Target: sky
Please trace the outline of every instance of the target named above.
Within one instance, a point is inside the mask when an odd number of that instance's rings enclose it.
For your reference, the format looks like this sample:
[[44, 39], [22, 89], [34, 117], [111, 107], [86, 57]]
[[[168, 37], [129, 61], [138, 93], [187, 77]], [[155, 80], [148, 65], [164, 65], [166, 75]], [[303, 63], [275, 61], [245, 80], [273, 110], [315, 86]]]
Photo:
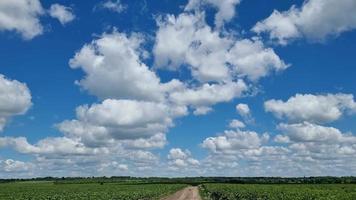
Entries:
[[65, 0], [1, 0], [0, 8], [0, 178], [55, 176], [186, 176], [356, 176], [356, 104], [355, 100], [356, 4], [355, 0], [270, 0], [267, 4], [257, 0], [91, 0], [85, 2]]

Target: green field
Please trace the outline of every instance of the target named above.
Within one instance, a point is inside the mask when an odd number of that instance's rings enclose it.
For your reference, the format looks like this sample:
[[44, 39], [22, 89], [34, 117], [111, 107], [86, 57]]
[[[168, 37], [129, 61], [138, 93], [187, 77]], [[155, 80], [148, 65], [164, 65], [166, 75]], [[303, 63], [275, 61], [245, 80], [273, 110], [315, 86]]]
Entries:
[[204, 184], [200, 186], [201, 190], [201, 193], [205, 200], [356, 200], [356, 184], [220, 184]]
[[3, 200], [140, 200], [154, 200], [183, 188], [187, 186], [183, 184], [132, 184], [112, 183], [98, 184], [100, 183], [78, 184], [55, 184], [52, 182], [17, 182], [15, 183], [6, 183], [0, 184], [0, 199]]
[[[221, 183], [209, 183], [196, 179], [174, 179], [170, 180], [162, 179], [124, 179], [120, 180], [108, 179], [97, 179], [78, 179], [59, 181], [14, 181], [7, 183], [0, 183], [0, 200], [157, 200], [186, 187], [190, 184], [195, 185], [199, 185], [201, 195], [203, 200], [356, 200], [356, 184], [260, 184], [255, 184], [247, 183], [243, 184]], [[182, 183], [185, 180], [187, 184]]]

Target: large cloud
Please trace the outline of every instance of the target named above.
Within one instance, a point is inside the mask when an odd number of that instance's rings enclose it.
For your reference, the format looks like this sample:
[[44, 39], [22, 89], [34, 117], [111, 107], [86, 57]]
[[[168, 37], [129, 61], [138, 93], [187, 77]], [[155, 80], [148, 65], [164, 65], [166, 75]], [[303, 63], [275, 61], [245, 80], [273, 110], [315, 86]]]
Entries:
[[214, 137], [209, 137], [203, 141], [202, 146], [210, 151], [208, 156], [200, 162], [204, 174], [215, 175], [222, 175], [226, 176], [228, 174], [232, 176], [237, 174], [253, 176], [297, 176], [303, 174], [311, 176], [327, 174], [334, 175], [350, 175], [350, 171], [354, 171], [356, 162], [354, 155], [356, 153], [355, 136], [351, 133], [343, 133], [336, 128], [317, 125], [307, 122], [295, 124], [279, 124], [278, 129], [283, 132], [283, 135], [276, 135], [274, 143], [269, 141], [269, 134], [261, 134], [251, 131], [225, 131], [224, 134]]
[[303, 122], [305, 123], [293, 124], [279, 124], [278, 129], [282, 131], [290, 138], [290, 141], [301, 142], [313, 142], [334, 143], [338, 143], [336, 144], [345, 143], [356, 143], [356, 137], [351, 135], [352, 134], [344, 134], [339, 130], [335, 128], [331, 127], [327, 127], [314, 124], [307, 122]]
[[305, 37], [309, 39], [319, 41], [324, 39], [329, 36], [337, 36], [343, 32], [352, 30], [356, 28], [356, 17], [354, 14], [356, 11], [356, 2], [353, 0], [341, 0], [337, 1], [331, 0], [306, 0], [301, 8], [297, 8], [296, 6], [292, 6], [289, 10], [281, 13], [281, 12], [275, 10], [268, 18], [256, 24], [252, 30], [258, 33], [268, 32], [270, 39], [276, 40], [281, 44], [287, 44], [289, 40], [301, 37]]
[[219, 31], [213, 30], [206, 23], [204, 19], [204, 14], [200, 13], [193, 14], [183, 13], [178, 16], [169, 15], [162, 19], [158, 20], [159, 29], [156, 34], [156, 40], [154, 48], [155, 63], [156, 67], [176, 70], [180, 67], [186, 64], [190, 70], [193, 77], [201, 82], [213, 81], [222, 82], [233, 80], [237, 77], [245, 77], [252, 81], [256, 81], [274, 71], [282, 71], [288, 67], [271, 48], [266, 48], [261, 41], [257, 40], [243, 39], [236, 39], [232, 34], [221, 34]]
[[[130, 100], [120, 100], [108, 99], [99, 104], [94, 104], [90, 107], [86, 106], [81, 106], [77, 108], [77, 120], [66, 121], [58, 125], [59, 129], [67, 135], [67, 136], [77, 138], [91, 146], [100, 144], [101, 142], [106, 143], [114, 142], [111, 140], [119, 140], [149, 138], [166, 132], [168, 128], [172, 126], [174, 118], [185, 115], [188, 111], [183, 107], [171, 106], [161, 103]], [[145, 143], [143, 140], [129, 143], [132, 145], [139, 143]], [[166, 139], [161, 136], [158, 138]]]
[[105, 34], [100, 38], [94, 41], [90, 44], [85, 45], [70, 61], [70, 66], [73, 68], [81, 68], [85, 73], [85, 78], [78, 82], [84, 89], [89, 90], [89, 92], [103, 99], [108, 98], [123, 98], [149, 100], [162, 100], [164, 96], [163, 92], [168, 89], [172, 85], [166, 84], [161, 84], [159, 77], [146, 66], [141, 60], [142, 56], [146, 56], [146, 52], [141, 48], [141, 43], [144, 41], [142, 37], [134, 34], [130, 37], [122, 33], [115, 32], [111, 34]]
[[39, 0], [0, 0], [0, 30], [15, 31], [21, 34], [24, 39], [31, 39], [36, 36], [42, 34], [43, 28], [39, 21], [39, 17], [44, 14], [44, 10]]
[[324, 123], [331, 122], [337, 120], [341, 117], [346, 113], [352, 113], [356, 111], [356, 103], [352, 94], [329, 94], [323, 95], [301, 94], [297, 94], [293, 97], [292, 97], [286, 101], [278, 100], [272, 100], [266, 101], [264, 105], [267, 112], [271, 112], [277, 117], [282, 119], [286, 119], [293, 122], [299, 122], [306, 121], [318, 123]]
[[5, 125], [9, 118], [16, 115], [20, 115], [26, 113], [29, 108], [30, 108], [32, 104], [31, 99], [31, 94], [26, 84], [19, 82], [15, 80], [10, 80], [6, 78], [0, 74], [0, 131], [2, 131]]

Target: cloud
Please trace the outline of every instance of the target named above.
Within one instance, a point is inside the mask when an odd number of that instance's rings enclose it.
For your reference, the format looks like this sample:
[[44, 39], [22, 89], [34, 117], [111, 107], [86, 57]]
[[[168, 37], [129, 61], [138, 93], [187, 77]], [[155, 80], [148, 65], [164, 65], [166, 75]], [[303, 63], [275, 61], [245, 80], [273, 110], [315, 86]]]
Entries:
[[182, 149], [178, 148], [174, 148], [170, 150], [168, 155], [168, 159], [185, 159], [189, 157], [190, 156], [190, 152], [186, 150], [185, 153]]
[[182, 90], [172, 91], [169, 96], [170, 101], [174, 102], [175, 104], [182, 105], [189, 105], [197, 108], [204, 107], [208, 107], [217, 103], [222, 102], [228, 102], [237, 97], [241, 97], [243, 93], [248, 89], [247, 85], [241, 79], [236, 82], [231, 82], [224, 84], [211, 84], [207, 83], [199, 87], [195, 88], [186, 88]]
[[225, 23], [231, 21], [231, 20], [235, 15], [235, 8], [240, 2], [240, 0], [189, 0], [189, 1], [185, 8], [186, 11], [195, 10], [200, 10], [202, 6], [207, 5], [208, 5], [212, 6], [218, 10], [216, 14], [215, 15], [215, 26], [218, 28], [222, 27]]
[[230, 129], [231, 128], [235, 128], [237, 129], [241, 128], [245, 128], [245, 124], [242, 122], [236, 119], [232, 120], [231, 120], [229, 124]]
[[40, 22], [39, 17], [45, 13], [39, 0], [0, 0], [0, 31], [15, 31], [20, 34], [24, 39], [28, 40], [33, 38], [43, 33], [43, 28]]
[[20, 161], [9, 159], [5, 160], [0, 160], [0, 171], [7, 173], [16, 173], [27, 172], [31, 170], [35, 166], [31, 163], [28, 163]]
[[66, 137], [51, 137], [39, 140], [36, 144], [33, 145], [28, 142], [26, 138], [22, 137], [0, 137], [0, 143], [2, 147], [7, 146], [12, 148], [21, 153], [28, 154], [38, 154], [62, 156], [69, 155], [87, 155], [103, 153], [101, 150], [106, 150], [102, 149], [89, 148], [84, 145], [77, 140]]
[[72, 9], [69, 7], [64, 6], [59, 4], [52, 4], [49, 10], [49, 13], [51, 17], [58, 19], [61, 24], [64, 25], [74, 20], [75, 19], [75, 15], [73, 13]]
[[274, 71], [277, 72], [283, 71], [289, 67], [289, 65], [284, 63], [274, 51], [273, 49], [264, 47], [264, 45], [261, 41], [257, 40], [255, 41], [247, 39], [237, 41], [231, 49], [228, 55], [228, 62], [234, 66], [233, 71], [240, 76], [247, 77], [249, 80], [256, 81], [262, 77], [266, 77], [270, 73]]
[[205, 139], [202, 144], [203, 148], [207, 149], [209, 153], [207, 157], [200, 161], [202, 173], [217, 176], [222, 175], [227, 176], [227, 174], [232, 176], [238, 174], [252, 176], [299, 176], [303, 174], [307, 176], [323, 175], [327, 174], [332, 175], [346, 175], [355, 169], [356, 160], [353, 157], [356, 150], [355, 142], [356, 138], [352, 133], [343, 133], [336, 128], [317, 125], [307, 122], [295, 124], [280, 124], [277, 129], [284, 133], [274, 137], [274, 143], [270, 142], [270, 135], [266, 133], [261, 135], [252, 131], [233, 131], [227, 130], [222, 134], [215, 137], [210, 137]]
[[[168, 15], [164, 18], [157, 19], [159, 28], [156, 34], [156, 42], [153, 50], [155, 57], [155, 66], [159, 68], [167, 68], [173, 70], [177, 69], [184, 63], [190, 64], [190, 69], [195, 78], [202, 81], [226, 79], [228, 76], [228, 71], [223, 62], [224, 58], [224, 51], [227, 47], [228, 43], [225, 39], [220, 39], [218, 34], [213, 32], [205, 23], [203, 14], [196, 14], [196, 15], [184, 13], [176, 17], [173, 15]], [[211, 50], [211, 53], [204, 52], [202, 48]]]
[[296, 6], [292, 6], [288, 11], [280, 12], [275, 10], [268, 18], [256, 24], [252, 30], [257, 33], [269, 33], [269, 38], [273, 40], [277, 40], [280, 44], [285, 45], [291, 40], [304, 37], [313, 41], [322, 41], [331, 36], [337, 36], [344, 32], [352, 30], [356, 28], [356, 18], [354, 14], [356, 11], [356, 2], [352, 0], [342, 0], [338, 1], [328, 0], [309, 0], [304, 2], [301, 8], [297, 8]]
[[290, 141], [299, 142], [310, 142], [333, 143], [338, 143], [336, 144], [345, 143], [356, 143], [356, 137], [351, 135], [344, 134], [339, 130], [335, 128], [331, 127], [327, 127], [314, 124], [307, 122], [296, 124], [280, 124], [277, 128], [287, 135]]
[[200, 115], [205, 115], [213, 111], [214, 110], [210, 107], [203, 106], [195, 108], [194, 112], [192, 113], [197, 116]]
[[170, 106], [163, 103], [139, 101], [135, 100], [124, 100], [108, 99], [99, 104], [94, 104], [91, 106], [81, 106], [77, 108], [77, 119], [63, 122], [58, 125], [59, 129], [69, 137], [74, 138], [78, 138], [83, 142], [90, 146], [103, 145], [113, 142], [112, 140], [135, 140], [127, 143], [130, 146], [136, 146], [139, 144], [144, 144], [148, 147], [155, 146], [161, 146], [162, 142], [165, 143], [165, 137], [162, 137], [162, 133], [165, 133], [169, 127], [173, 126], [173, 119], [185, 115], [187, 111], [183, 108], [182, 110], [173, 105]]
[[282, 119], [286, 119], [292, 122], [301, 122], [305, 121], [317, 123], [326, 123], [335, 121], [339, 119], [346, 113], [350, 113], [355, 112], [356, 108], [356, 103], [352, 94], [328, 94], [324, 95], [300, 94], [296, 94], [295, 96], [290, 98], [285, 102], [281, 100], [269, 100], [264, 103], [265, 110], [274, 114], [278, 118]]
[[120, 0], [112, 1], [113, 0], [109, 0], [107, 1], [103, 1], [100, 5], [101, 8], [107, 9], [114, 12], [120, 13], [124, 11], [127, 7], [126, 5], [122, 4]]
[[176, 17], [172, 15], [157, 19], [159, 28], [156, 34], [156, 39], [153, 51], [156, 68], [173, 70], [177, 70], [181, 67], [186, 65], [191, 72], [193, 78], [201, 82], [207, 82], [211, 81], [220, 82], [227, 82], [236, 79], [236, 77], [245, 78], [254, 81], [266, 76], [275, 71], [282, 71], [288, 68], [289, 65], [285, 64], [274, 51], [273, 49], [265, 47], [262, 42], [258, 40], [242, 39], [235, 38], [233, 34], [223, 34], [217, 30], [213, 30], [206, 24], [203, 13], [197, 13], [193, 14], [183, 13]]
[[165, 91], [175, 87], [180, 87], [179, 81], [174, 80], [168, 83], [162, 84], [156, 74], [147, 67], [141, 60], [142, 56], [145, 56], [146, 52], [140, 47], [143, 41], [142, 37], [134, 33], [130, 37], [122, 33], [114, 32], [110, 34], [104, 34], [98, 39], [93, 41], [89, 44], [85, 45], [70, 61], [71, 68], [75, 69], [79, 68], [83, 70], [85, 74], [85, 78], [77, 82], [81, 87], [89, 91], [90, 93], [103, 99], [110, 98], [116, 98], [146, 100], [163, 100]]
[[260, 147], [261, 144], [263, 140], [256, 132], [250, 131], [244, 131], [238, 130], [234, 131], [230, 130], [226, 130], [222, 135], [214, 137], [210, 137], [204, 140], [201, 146], [215, 153], [232, 153], [242, 149], [252, 149]]
[[249, 106], [247, 104], [243, 104], [241, 103], [237, 105], [236, 106], [236, 110], [239, 114], [240, 115], [245, 118], [247, 118], [251, 116], [251, 112]]
[[169, 165], [170, 165], [172, 170], [177, 170], [182, 168], [191, 167], [195, 167], [199, 165], [200, 164], [199, 161], [191, 157], [191, 155], [190, 151], [187, 150], [183, 151], [182, 149], [178, 148], [174, 148], [170, 150], [168, 155], [167, 157], [170, 161], [169, 160]]
[[0, 131], [2, 131], [7, 122], [12, 116], [21, 115], [27, 112], [27, 111], [32, 105], [31, 98], [31, 94], [26, 84], [13, 80], [8, 79], [3, 75], [0, 74]]

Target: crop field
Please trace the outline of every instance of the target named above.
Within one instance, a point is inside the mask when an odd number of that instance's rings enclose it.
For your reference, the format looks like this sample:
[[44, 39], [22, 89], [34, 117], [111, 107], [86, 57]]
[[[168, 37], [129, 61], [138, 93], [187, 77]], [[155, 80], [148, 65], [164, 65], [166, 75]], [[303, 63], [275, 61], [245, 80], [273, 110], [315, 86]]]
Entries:
[[172, 193], [187, 186], [183, 184], [132, 184], [112, 183], [98, 184], [100, 183], [78, 184], [55, 184], [52, 182], [18, 182], [16, 183], [6, 183], [0, 184], [0, 199], [3, 200], [155, 200]]
[[204, 184], [200, 186], [201, 192], [203, 199], [208, 200], [356, 200], [356, 184]]
[[[267, 178], [263, 179], [259, 178], [252, 179], [238, 178], [233, 179], [225, 178], [193, 178], [171, 179], [149, 178], [142, 179], [136, 178], [96, 178], [60, 179], [49, 179], [47, 180], [25, 181], [17, 180], [0, 183], [0, 200], [163, 200], [192, 200], [192, 196], [196, 200], [356, 200], [356, 186], [354, 178], [334, 179], [330, 178], [294, 179], [279, 179]], [[222, 182], [231, 180], [250, 182], [254, 181], [258, 183], [232, 183]], [[310, 182], [324, 182], [323, 184], [319, 183], [296, 183], [301, 181]], [[279, 183], [283, 181], [288, 181], [293, 183]], [[260, 183], [264, 181], [269, 183]]]

